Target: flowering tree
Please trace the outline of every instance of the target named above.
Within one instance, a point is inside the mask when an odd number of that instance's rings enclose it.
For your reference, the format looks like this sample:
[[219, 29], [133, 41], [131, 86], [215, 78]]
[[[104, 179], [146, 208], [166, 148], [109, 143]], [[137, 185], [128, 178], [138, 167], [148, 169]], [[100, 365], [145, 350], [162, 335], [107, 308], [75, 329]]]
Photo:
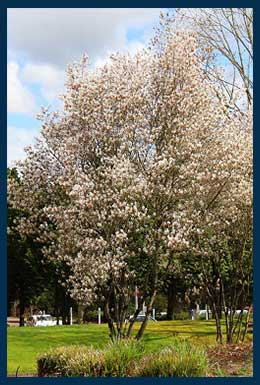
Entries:
[[[197, 48], [195, 35], [181, 33], [168, 40], [163, 49], [159, 51], [156, 46], [133, 56], [116, 54], [103, 68], [93, 71], [88, 70], [86, 57], [79, 63], [69, 67], [67, 74], [67, 90], [63, 97], [64, 107], [63, 111], [52, 113], [44, 109], [40, 117], [43, 121], [41, 135], [35, 148], [28, 149], [26, 160], [20, 164], [22, 184], [18, 186], [14, 181], [9, 184], [9, 198], [14, 206], [22, 207], [27, 214], [20, 223], [21, 232], [34, 234], [45, 245], [43, 251], [50, 259], [65, 262], [71, 270], [67, 285], [72, 297], [86, 304], [101, 294], [105, 301], [105, 311], [112, 339], [116, 340], [130, 334], [135, 317], [126, 329], [125, 318], [134, 286], [138, 285], [142, 294], [141, 300], [147, 304], [146, 317], [137, 334], [136, 339], [142, 338], [160, 284], [159, 275], [176, 254], [189, 250], [200, 255], [208, 255], [208, 251], [196, 238], [194, 234], [205, 234], [205, 220], [208, 228], [215, 225], [216, 217], [229, 208], [228, 198], [240, 174], [237, 170], [247, 153], [243, 152], [240, 131], [244, 132], [240, 118], [226, 109], [226, 100], [217, 98], [214, 88], [205, 75], [196, 54]], [[219, 201], [216, 216], [210, 213]]]

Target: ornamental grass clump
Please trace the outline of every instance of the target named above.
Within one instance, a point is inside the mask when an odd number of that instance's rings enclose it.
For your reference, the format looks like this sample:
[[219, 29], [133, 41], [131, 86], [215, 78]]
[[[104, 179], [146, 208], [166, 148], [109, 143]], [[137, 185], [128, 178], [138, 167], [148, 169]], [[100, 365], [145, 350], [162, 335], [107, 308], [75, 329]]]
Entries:
[[184, 340], [178, 340], [176, 339], [173, 345], [165, 348], [159, 352], [143, 357], [136, 372], [136, 376], [145, 377], [199, 377], [206, 376], [207, 370], [207, 359], [205, 351], [200, 347], [193, 345], [189, 342]]
[[92, 347], [78, 346], [71, 346], [69, 347], [60, 347], [49, 351], [38, 357], [37, 363], [38, 365], [38, 377], [77, 377], [94, 377], [101, 376], [105, 366], [104, 363], [104, 356], [103, 352]]
[[136, 369], [138, 363], [141, 358], [145, 354], [144, 345], [139, 342], [132, 340], [125, 340], [114, 343], [108, 344], [104, 352], [105, 364], [105, 376], [115, 376], [124, 377], [133, 376], [133, 373]]
[[144, 346], [139, 342], [130, 340], [107, 344], [104, 349], [100, 350], [89, 347], [82, 346], [62, 347], [57, 348], [45, 353], [38, 358], [38, 376], [41, 377], [47, 376], [62, 377], [115, 377], [125, 377], [132, 376], [136, 370], [137, 364], [144, 352]]

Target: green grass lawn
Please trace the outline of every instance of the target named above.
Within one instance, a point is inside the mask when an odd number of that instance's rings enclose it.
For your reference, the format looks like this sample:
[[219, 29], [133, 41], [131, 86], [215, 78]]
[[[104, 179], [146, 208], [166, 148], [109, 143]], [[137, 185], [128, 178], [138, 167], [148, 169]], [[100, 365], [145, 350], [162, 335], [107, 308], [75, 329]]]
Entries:
[[[85, 325], [81, 325], [49, 327], [33, 327], [35, 328], [25, 327], [21, 328], [17, 327], [12, 327], [8, 328], [8, 375], [14, 374], [19, 366], [19, 375], [31, 373], [35, 373], [37, 369], [36, 364], [36, 359], [37, 355], [57, 346], [71, 345], [80, 344], [101, 347], [109, 341], [108, 328], [106, 324], [99, 325], [95, 324], [89, 324]], [[187, 338], [191, 338], [194, 342], [204, 344], [208, 346], [215, 343], [215, 322], [211, 321], [174, 321], [150, 322], [147, 327], [143, 340], [148, 351], [154, 351], [163, 346], [171, 344], [171, 341], [176, 335]], [[137, 324], [134, 329], [141, 325]]]

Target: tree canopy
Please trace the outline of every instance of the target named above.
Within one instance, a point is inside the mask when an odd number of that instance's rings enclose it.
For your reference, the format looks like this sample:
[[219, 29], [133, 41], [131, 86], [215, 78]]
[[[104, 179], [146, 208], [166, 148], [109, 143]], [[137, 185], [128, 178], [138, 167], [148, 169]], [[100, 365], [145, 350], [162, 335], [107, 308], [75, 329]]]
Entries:
[[139, 285], [143, 300], [147, 305], [147, 313], [136, 338], [141, 338], [161, 283], [160, 277], [174, 259], [186, 253], [203, 262], [206, 257], [215, 260], [231, 255], [227, 248], [233, 247], [244, 255], [245, 244], [240, 235], [250, 234], [252, 198], [252, 143], [251, 110], [241, 114], [230, 108], [225, 95], [207, 76], [199, 59], [197, 37], [194, 33], [177, 32], [158, 49], [158, 39], [147, 49], [133, 56], [118, 54], [111, 56], [111, 62], [94, 71], [89, 69], [87, 57], [68, 67], [66, 89], [62, 98], [64, 106], [62, 110], [53, 113], [43, 108], [40, 118], [42, 122], [41, 134], [35, 147], [27, 149], [27, 158], [19, 164], [20, 184], [14, 178], [9, 181], [9, 199], [13, 206], [22, 209], [26, 214], [20, 221], [19, 228], [22, 233], [33, 235], [43, 245], [42, 252], [50, 260], [67, 264], [70, 272], [67, 286], [72, 297], [84, 303], [89, 303], [99, 296], [103, 297], [112, 340], [130, 334], [132, 322], [126, 332], [124, 320], [135, 285]]

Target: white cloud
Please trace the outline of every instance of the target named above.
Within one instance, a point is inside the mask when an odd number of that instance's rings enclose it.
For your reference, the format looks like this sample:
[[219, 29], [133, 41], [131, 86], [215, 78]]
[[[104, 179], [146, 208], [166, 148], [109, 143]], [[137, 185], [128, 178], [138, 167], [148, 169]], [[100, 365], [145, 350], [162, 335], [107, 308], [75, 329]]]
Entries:
[[39, 135], [39, 129], [33, 129], [23, 128], [12, 126], [8, 126], [7, 133], [7, 162], [8, 166], [14, 166], [14, 161], [21, 160], [25, 159], [26, 153], [25, 155], [24, 149], [25, 147], [34, 143], [35, 137]]
[[8, 63], [7, 74], [7, 79], [8, 83], [7, 90], [7, 98], [8, 112], [13, 113], [20, 113], [32, 116], [37, 110], [36, 105], [35, 99], [32, 93], [28, 89], [21, 81], [19, 76], [20, 74], [20, 70], [19, 66], [16, 62], [12, 61]]
[[23, 69], [21, 75], [23, 80], [31, 84], [36, 84], [40, 86], [40, 90], [42, 95], [48, 103], [53, 103], [57, 98], [58, 94], [62, 92], [64, 88], [65, 76], [65, 71], [63, 71], [57, 67], [47, 64], [43, 64], [27, 63]]
[[98, 58], [104, 59], [108, 51], [121, 51], [127, 44], [127, 32], [129, 28], [142, 29], [146, 39], [152, 34], [153, 28], [158, 21], [158, 17], [161, 9], [157, 8], [150, 9], [148, 8], [102, 8], [98, 9], [92, 8], [19, 8], [15, 9], [8, 9], [8, 43], [9, 49], [15, 50], [26, 53], [32, 62], [43, 63], [49, 63], [59, 65], [64, 69], [67, 63], [79, 59], [83, 52], [87, 53], [93, 64]]
[[[135, 41], [131, 42], [130, 42], [126, 47], [119, 52], [126, 52], [126, 51], [132, 55], [141, 50], [145, 48], [145, 44], [141, 42]], [[94, 69], [95, 68], [99, 68], [110, 62], [110, 56], [116, 51], [108, 50], [104, 56], [102, 58], [101, 56], [97, 58], [93, 64]]]
[[[112, 52], [119, 51], [127, 51], [133, 53], [142, 48], [153, 33], [153, 27], [158, 23], [158, 19], [161, 9], [108, 8], [110, 9], [80, 8], [13, 8], [8, 10], [8, 112], [22, 113], [32, 116], [41, 109], [35, 103], [50, 104], [56, 108], [59, 104], [57, 96], [64, 89], [65, 70], [68, 63], [79, 60], [83, 53], [88, 53], [91, 66], [99, 66], [104, 64]], [[25, 155], [23, 148], [33, 142], [34, 136], [38, 134], [38, 130], [21, 128], [18, 122], [8, 128], [8, 163], [14, 160], [24, 159]], [[21, 127], [25, 127], [25, 123], [21, 123]]]

